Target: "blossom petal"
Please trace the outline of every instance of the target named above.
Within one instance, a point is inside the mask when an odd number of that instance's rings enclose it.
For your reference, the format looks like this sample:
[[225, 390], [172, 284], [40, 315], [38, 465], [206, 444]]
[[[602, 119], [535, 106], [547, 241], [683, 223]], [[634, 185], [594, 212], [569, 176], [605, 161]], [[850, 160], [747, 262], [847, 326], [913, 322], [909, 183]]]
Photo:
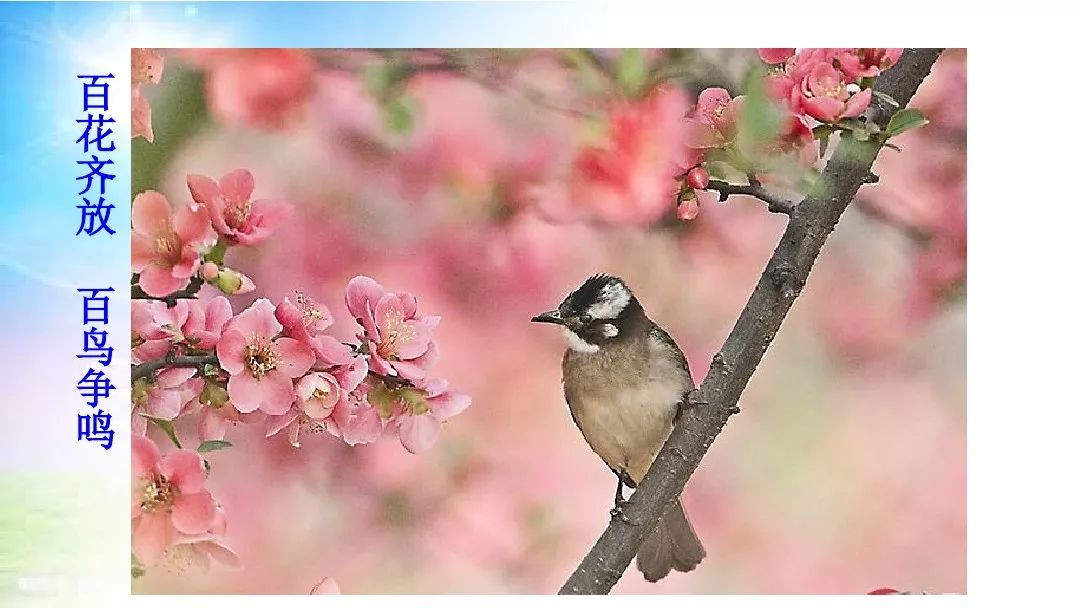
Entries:
[[210, 178], [204, 175], [192, 174], [188, 174], [186, 181], [188, 188], [193, 200], [198, 204], [202, 205], [208, 209], [212, 209], [215, 205], [215, 201], [220, 195], [220, 190], [217, 184]]
[[203, 491], [205, 479], [205, 471], [202, 458], [196, 452], [189, 450], [184, 450], [169, 453], [162, 461], [160, 466], [161, 472], [169, 481], [177, 486], [182, 493], [195, 493]]
[[783, 63], [795, 54], [795, 48], [758, 48], [757, 50], [760, 58], [763, 62], [771, 64], [778, 64]]
[[281, 201], [267, 200], [258, 200], [253, 202], [250, 216], [244, 231], [239, 232], [234, 236], [241, 245], [254, 245], [260, 243], [268, 237], [288, 218], [292, 211], [292, 205]]
[[220, 181], [220, 188], [221, 192], [224, 196], [236, 201], [247, 201], [251, 196], [253, 192], [255, 183], [252, 173], [246, 169], [236, 169], [223, 176]]
[[455, 391], [451, 391], [427, 400], [428, 405], [436, 419], [441, 421], [457, 415], [461, 413], [471, 405], [472, 399], [469, 395]]
[[850, 118], [858, 116], [866, 110], [871, 100], [872, 93], [871, 89], [863, 89], [849, 98], [846, 103], [846, 108], [841, 116], [844, 118]]
[[269, 415], [277, 415], [284, 414], [290, 408], [294, 398], [293, 381], [285, 374], [276, 369], [269, 372], [261, 378], [256, 380], [249, 373], [229, 378], [228, 390], [231, 400], [238, 411], [245, 413], [258, 409]]
[[149, 295], [155, 297], [164, 297], [184, 287], [188, 282], [188, 278], [178, 278], [172, 275], [172, 268], [164, 268], [159, 266], [149, 265], [139, 272], [139, 285], [141, 289]]
[[137, 477], [141, 477], [153, 473], [157, 473], [157, 466], [160, 459], [160, 452], [155, 443], [151, 440], [142, 436], [137, 436], [132, 438], [131, 450], [132, 450], [132, 474]]
[[315, 356], [312, 350], [299, 341], [292, 338], [279, 338], [273, 343], [279, 358], [275, 369], [290, 378], [297, 378], [305, 374], [315, 362]]
[[131, 94], [131, 129], [132, 139], [142, 137], [150, 143], [154, 143], [154, 135], [152, 127], [152, 111], [149, 101], [142, 94], [140, 87], [133, 84]]
[[133, 232], [152, 237], [163, 231], [170, 231], [172, 212], [168, 201], [164, 195], [156, 191], [149, 190], [136, 195], [132, 203], [131, 218]]
[[287, 412], [281, 415], [268, 416], [266, 421], [267, 425], [265, 433], [265, 437], [270, 437], [276, 434], [297, 420], [300, 411], [294, 407]]
[[382, 434], [385, 424], [383, 420], [375, 409], [371, 407], [366, 407], [361, 409], [342, 427], [342, 437], [348, 445], [365, 444], [377, 441]]
[[214, 520], [215, 508], [211, 494], [206, 491], [191, 493], [184, 493], [174, 498], [172, 510], [172, 523], [179, 532], [187, 534], [199, 534], [207, 531]]
[[218, 408], [209, 407], [205, 407], [201, 409], [198, 425], [198, 432], [200, 441], [215, 440], [219, 440], [224, 438], [228, 427], [229, 421], [219, 413]]
[[845, 103], [837, 99], [824, 96], [816, 96], [803, 101], [803, 107], [807, 114], [820, 121], [825, 122], [834, 122], [845, 109]]
[[374, 323], [373, 312], [375, 304], [386, 292], [379, 284], [372, 279], [365, 276], [357, 276], [350, 280], [346, 288], [346, 304], [351, 315], [363, 325], [369, 339], [377, 342], [380, 337]]
[[241, 562], [239, 556], [229, 548], [220, 542], [214, 540], [212, 541], [205, 541], [199, 545], [215, 560], [228, 568], [237, 569], [241, 567]]
[[340, 589], [336, 581], [331, 577], [325, 577], [317, 583], [311, 590], [310, 595], [327, 594], [333, 594], [340, 595], [341, 593]]
[[208, 245], [213, 242], [214, 236], [208, 210], [203, 206], [188, 204], [177, 211], [175, 218], [175, 230], [182, 242], [200, 245]]
[[246, 368], [245, 355], [248, 341], [240, 331], [230, 329], [223, 333], [216, 346], [216, 350], [221, 367], [233, 375], [241, 374]]
[[408, 451], [414, 454], [418, 454], [431, 448], [437, 439], [439, 424], [435, 417], [430, 414], [406, 416], [401, 422], [399, 428], [399, 437], [402, 444]]
[[144, 514], [134, 522], [132, 532], [132, 550], [141, 565], [149, 566], [157, 562], [171, 544], [174, 536], [173, 528], [168, 515], [164, 510], [156, 512]]

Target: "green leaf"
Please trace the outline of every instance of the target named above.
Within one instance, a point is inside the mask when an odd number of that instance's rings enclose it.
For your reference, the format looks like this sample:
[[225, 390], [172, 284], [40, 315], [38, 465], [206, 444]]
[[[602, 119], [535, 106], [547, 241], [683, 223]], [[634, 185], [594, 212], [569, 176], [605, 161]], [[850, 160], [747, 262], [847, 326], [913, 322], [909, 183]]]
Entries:
[[858, 126], [851, 130], [853, 137], [858, 141], [868, 141], [870, 137], [870, 132], [866, 127], [862, 126]]
[[201, 443], [197, 448], [197, 452], [201, 453], [205, 453], [226, 448], [232, 447], [231, 442], [224, 440], [208, 440]]
[[892, 116], [886, 128], [886, 133], [890, 136], [894, 136], [909, 130], [924, 126], [930, 122], [921, 111], [911, 108], [907, 108], [899, 111]]
[[833, 130], [832, 125], [824, 124], [814, 127], [812, 130], [813, 137], [816, 139], [827, 139], [832, 134]]
[[767, 96], [764, 85], [763, 71], [754, 68], [747, 76], [745, 100], [739, 112], [736, 138], [738, 149], [747, 150], [759, 149], [762, 144], [772, 142], [779, 134], [783, 118], [783, 114], [779, 107]]
[[147, 415], [147, 414], [140, 413], [139, 415], [145, 418], [163, 431], [178, 449], [182, 449], [182, 446], [178, 438], [174, 427], [171, 421]]
[[226, 251], [229, 245], [223, 237], [203, 256], [208, 261], [213, 261], [219, 265], [223, 264], [223, 259]]
[[830, 137], [834, 130], [831, 125], [824, 124], [816, 126], [812, 130], [813, 137], [819, 141], [819, 157], [824, 157], [828, 148]]
[[386, 102], [383, 108], [383, 118], [385, 126], [393, 133], [399, 135], [406, 135], [411, 132], [415, 124], [415, 113], [409, 100], [403, 96], [398, 96]]
[[642, 93], [648, 78], [648, 67], [644, 50], [640, 49], [624, 49], [618, 57], [615, 68], [616, 78], [622, 90], [631, 97], [636, 97]]
[[370, 63], [362, 69], [362, 78], [369, 92], [376, 97], [381, 97], [386, 95], [391, 88], [394, 82], [394, 66], [388, 63]]

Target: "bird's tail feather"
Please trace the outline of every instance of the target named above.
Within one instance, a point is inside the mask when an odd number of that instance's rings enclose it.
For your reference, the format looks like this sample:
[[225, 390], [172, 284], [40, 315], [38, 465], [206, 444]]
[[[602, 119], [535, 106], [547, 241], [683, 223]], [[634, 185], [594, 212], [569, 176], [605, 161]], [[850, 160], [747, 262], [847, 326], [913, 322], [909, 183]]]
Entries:
[[637, 553], [637, 567], [648, 581], [655, 582], [663, 578], [673, 569], [680, 572], [692, 571], [705, 558], [705, 550], [688, 520], [680, 499], [669, 507], [657, 527], [646, 539]]

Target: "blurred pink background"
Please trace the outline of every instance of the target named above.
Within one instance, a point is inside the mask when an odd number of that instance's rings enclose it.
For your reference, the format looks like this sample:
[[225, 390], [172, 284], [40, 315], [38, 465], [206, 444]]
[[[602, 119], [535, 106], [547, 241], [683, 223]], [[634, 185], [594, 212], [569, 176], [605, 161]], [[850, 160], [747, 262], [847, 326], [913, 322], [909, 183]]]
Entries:
[[[553, 307], [588, 275], [602, 271], [626, 278], [652, 318], [665, 327], [684, 349], [698, 382], [722, 343], [784, 228], [784, 218], [741, 196], [707, 209], [691, 224], [674, 220], [674, 201], [653, 195], [669, 176], [663, 125], [679, 118], [704, 85], [738, 88], [746, 71], [759, 63], [753, 51], [650, 51], [635, 59], [655, 79], [639, 84], [618, 70], [629, 60], [608, 51], [615, 78], [569, 63], [561, 51], [454, 52], [456, 70], [420, 69], [388, 94], [379, 92], [378, 66], [424, 66], [436, 60], [417, 54], [290, 51], [290, 58], [240, 56], [241, 68], [198, 53], [167, 52], [164, 82], [149, 92], [157, 141], [134, 146], [134, 192], [154, 187], [176, 204], [189, 198], [183, 181], [189, 172], [215, 176], [245, 166], [256, 176], [256, 197], [286, 198], [298, 207], [291, 222], [258, 248], [230, 251], [228, 262], [254, 278], [260, 295], [277, 301], [299, 289], [331, 305], [335, 318], [348, 320], [342, 290], [358, 273], [418, 295], [424, 312], [443, 316], [436, 334], [442, 356], [435, 372], [474, 397], [472, 407], [448, 423], [432, 452], [412, 456], [394, 439], [352, 448], [322, 435], [304, 436], [298, 451], [281, 435], [265, 440], [259, 428], [236, 428], [233, 448], [212, 453], [209, 486], [229, 515], [227, 539], [244, 561], [243, 570], [158, 567], [133, 583], [135, 593], [305, 593], [324, 576], [334, 576], [344, 593], [548, 593], [556, 590], [606, 526], [615, 478], [582, 440], [563, 401], [559, 365], [564, 345], [558, 331], [528, 323], [533, 314]], [[698, 570], [649, 585], [632, 566], [614, 590], [625, 593], [863, 593], [882, 586], [929, 593], [966, 592], [965, 302], [962, 285], [966, 260], [966, 59], [963, 51], [948, 51], [912, 104], [930, 116], [930, 126], [899, 136], [874, 166], [881, 183], [863, 188], [858, 203], [846, 213], [731, 420], [689, 483], [683, 500], [709, 554]], [[582, 156], [616, 149], [618, 164], [606, 176]], [[253, 300], [240, 295], [236, 310]]]

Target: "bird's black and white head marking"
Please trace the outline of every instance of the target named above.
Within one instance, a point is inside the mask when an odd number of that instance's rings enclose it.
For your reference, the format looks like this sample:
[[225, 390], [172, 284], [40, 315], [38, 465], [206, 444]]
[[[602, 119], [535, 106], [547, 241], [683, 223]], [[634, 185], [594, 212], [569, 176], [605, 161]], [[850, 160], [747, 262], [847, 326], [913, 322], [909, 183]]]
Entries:
[[629, 321], [641, 313], [641, 308], [631, 291], [621, 279], [607, 275], [595, 275], [587, 280], [564, 300], [557, 311], [561, 317], [570, 348], [579, 352], [596, 352], [605, 342], [619, 339], [627, 327]]

